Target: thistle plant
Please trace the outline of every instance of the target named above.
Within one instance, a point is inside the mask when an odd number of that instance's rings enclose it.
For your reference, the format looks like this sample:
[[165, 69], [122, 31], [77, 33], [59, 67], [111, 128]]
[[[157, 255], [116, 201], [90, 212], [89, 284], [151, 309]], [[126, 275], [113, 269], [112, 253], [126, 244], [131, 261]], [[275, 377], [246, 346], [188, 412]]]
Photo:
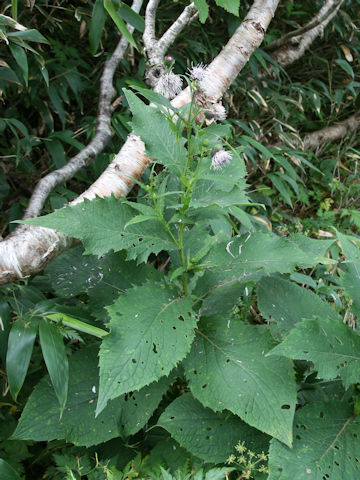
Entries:
[[[333, 307], [312, 292], [291, 282], [298, 272], [334, 263], [326, 254], [336, 239], [323, 241], [299, 234], [279, 236], [258, 226], [246, 208], [254, 206], [247, 191], [245, 166], [243, 156], [250, 143], [247, 137], [235, 143], [230, 123], [209, 122], [205, 111], [210, 108], [195, 80], [188, 79], [192, 98], [190, 104], [177, 108], [162, 95], [139, 87], [123, 91], [131, 112], [133, 133], [143, 140], [147, 157], [152, 163], [146, 176], [140, 180], [127, 175], [128, 181], [138, 183], [136, 195], [127, 199], [111, 197], [88, 200], [27, 222], [59, 230], [82, 241], [84, 249], [79, 248], [48, 273], [56, 290], [60, 291], [65, 277], [81, 296], [76, 312], [97, 326], [71, 319], [71, 311], [63, 302], [43, 301], [36, 308], [37, 324], [31, 314], [26, 330], [20, 321], [15, 323], [9, 336], [9, 351], [17, 351], [19, 340], [31, 350], [39, 327], [41, 344], [48, 360], [50, 380], [44, 379], [29, 398], [13, 438], [43, 440], [56, 438], [87, 447], [121, 437], [131, 444], [130, 438], [148, 426], [165, 431], [185, 449], [205, 462], [219, 464], [227, 459], [238, 467], [242, 479], [249, 479], [254, 473], [267, 473], [267, 454], [254, 452], [269, 452], [269, 467], [297, 469], [298, 479], [303, 475], [302, 465], [292, 457], [302, 454], [310, 436], [320, 463], [309, 463], [308, 470], [327, 469], [335, 453], [329, 446], [328, 436], [341, 450], [349, 440], [344, 437], [347, 428], [358, 431], [358, 421], [348, 400], [335, 405], [320, 399], [296, 410], [298, 389], [297, 380], [305, 375], [293, 358], [311, 362], [322, 377], [339, 383], [338, 375], [347, 388], [359, 379], [356, 361], [353, 370], [347, 370], [359, 347], [359, 338], [342, 320]], [[67, 357], [57, 322], [94, 336], [95, 340]], [[15, 356], [9, 355], [8, 372], [10, 391], [16, 397], [25, 379], [16, 377]], [[357, 258], [353, 242], [338, 233], [337, 237], [348, 259]], [[249, 313], [252, 293], [257, 292], [259, 313], [255, 322]], [[57, 359], [68, 363], [68, 369], [57, 369], [52, 347], [57, 344]], [[329, 432], [325, 446], [321, 432], [327, 421]], [[324, 360], [336, 346], [337, 350], [330, 363]], [[180, 392], [171, 386], [177, 381], [184, 385]], [[240, 436], [234, 456], [229, 457]], [[352, 436], [355, 450], [358, 436]], [[74, 416], [79, 429], [73, 428]], [[59, 422], [59, 404], [63, 414]], [[322, 313], [314, 319], [314, 311]]]
[[212, 157], [211, 166], [214, 170], [217, 170], [223, 168], [226, 164], [230, 162], [232, 155], [231, 153], [225, 150], [221, 149], [217, 150], [218, 149], [214, 149], [212, 153]]
[[191, 68], [189, 68], [189, 75], [190, 79], [199, 84], [200, 84], [202, 80], [204, 80], [206, 73], [206, 66], [202, 63], [201, 63], [194, 65], [192, 64]]
[[182, 81], [181, 77], [173, 73], [172, 69], [171, 69], [161, 75], [154, 88], [155, 92], [159, 93], [168, 99], [173, 99], [176, 95], [180, 93], [182, 89]]

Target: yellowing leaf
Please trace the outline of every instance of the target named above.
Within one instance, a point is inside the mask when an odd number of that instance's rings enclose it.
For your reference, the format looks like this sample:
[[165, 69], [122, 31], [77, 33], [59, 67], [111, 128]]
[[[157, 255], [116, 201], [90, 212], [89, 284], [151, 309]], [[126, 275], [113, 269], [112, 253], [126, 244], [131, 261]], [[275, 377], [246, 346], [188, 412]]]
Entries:
[[351, 62], [353, 61], [353, 57], [350, 50], [346, 45], [342, 44], [341, 43], [340, 47], [342, 50], [347, 61]]

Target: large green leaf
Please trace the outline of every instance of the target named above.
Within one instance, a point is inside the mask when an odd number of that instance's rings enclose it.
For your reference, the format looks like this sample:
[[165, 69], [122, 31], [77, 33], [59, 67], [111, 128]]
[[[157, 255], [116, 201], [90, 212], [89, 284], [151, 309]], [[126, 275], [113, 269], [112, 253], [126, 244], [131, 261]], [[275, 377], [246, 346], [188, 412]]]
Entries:
[[353, 332], [349, 326], [344, 324], [340, 319], [335, 320], [326, 318], [306, 319], [296, 325], [282, 343], [269, 352], [269, 355], [282, 355], [294, 359], [305, 360], [313, 362], [319, 378], [326, 380], [335, 379], [339, 374], [342, 379], [346, 389], [352, 384], [360, 382], [360, 337]]
[[220, 170], [214, 170], [210, 168], [210, 158], [204, 159], [197, 175], [197, 181], [194, 186], [190, 206], [196, 209], [200, 207], [206, 207], [210, 205], [217, 205], [221, 207], [228, 207], [234, 205], [250, 204], [246, 194], [247, 185], [245, 180], [246, 170], [242, 156], [234, 149], [232, 160]]
[[117, 251], [127, 249], [129, 259], [136, 259], [140, 262], [146, 261], [151, 252], [156, 254], [162, 250], [171, 250], [176, 247], [161, 222], [157, 220], [150, 220], [144, 223], [127, 226], [126, 225], [136, 214], [135, 210], [121, 200], [111, 197], [100, 198], [90, 201], [85, 200], [83, 203], [66, 207], [46, 216], [30, 219], [26, 223], [60, 230], [70, 236], [80, 239], [84, 243], [86, 253], [101, 255], [112, 249]]
[[274, 439], [271, 442], [269, 462], [270, 469], [269, 480], [356, 480], [360, 479], [360, 417], [353, 415], [349, 403], [331, 402], [310, 404], [300, 409], [295, 415], [294, 440], [293, 449], [288, 448]]
[[195, 5], [197, 8], [199, 12], [199, 18], [201, 23], [205, 23], [205, 22], [208, 17], [209, 13], [209, 8], [206, 2], [206, 0], [194, 0]]
[[184, 138], [178, 142], [176, 134], [162, 112], [152, 106], [145, 105], [134, 93], [129, 90], [123, 89], [130, 108], [133, 115], [132, 126], [136, 134], [140, 136], [145, 143], [147, 154], [155, 159], [157, 162], [167, 166], [172, 170], [178, 171], [180, 166], [184, 161], [186, 157], [186, 151], [184, 147]]
[[263, 317], [271, 323], [276, 322], [282, 331], [287, 332], [294, 328], [295, 324], [305, 318], [311, 318], [315, 315], [322, 317], [327, 317], [335, 320], [339, 318], [338, 314], [333, 307], [311, 291], [301, 287], [294, 283], [275, 275], [268, 277], [263, 277], [260, 282], [257, 289], [258, 305], [260, 311]]
[[12, 466], [7, 463], [4, 459], [0, 458], [0, 476], [1, 480], [21, 480], [21, 478], [18, 473], [14, 470]]
[[215, 236], [209, 235], [207, 225], [196, 224], [190, 229], [185, 231], [183, 237], [183, 248], [185, 259], [187, 265], [194, 264], [198, 262], [210, 251], [211, 247], [215, 244], [217, 240]]
[[39, 330], [40, 342], [45, 362], [60, 405], [61, 415], [64, 409], [67, 399], [68, 390], [69, 370], [68, 360], [65, 347], [62, 336], [57, 327], [52, 323], [46, 320], [40, 321]]
[[68, 399], [62, 418], [60, 419], [58, 401], [48, 377], [43, 378], [35, 388], [28, 401], [23, 412], [13, 438], [40, 441], [50, 441], [54, 439], [62, 439], [79, 445], [90, 446], [104, 442], [120, 435], [128, 435], [137, 432], [146, 422], [156, 408], [167, 388], [170, 380], [165, 378], [159, 382], [151, 384], [138, 392], [127, 396], [123, 396], [109, 403], [105, 410], [95, 418], [95, 411], [98, 387], [98, 366], [97, 349], [94, 345], [80, 350], [70, 358], [70, 373]]
[[189, 351], [194, 335], [194, 328], [196, 324], [196, 319], [192, 311], [191, 300], [188, 298], [178, 297], [177, 292], [162, 284], [149, 282], [143, 286], [131, 288], [126, 294], [121, 295], [113, 305], [107, 308], [111, 319], [109, 325], [111, 333], [103, 340], [100, 352], [100, 389], [97, 413], [101, 412], [109, 400], [115, 398], [124, 393], [136, 390], [166, 375]]
[[203, 302], [200, 312], [202, 316], [208, 316], [220, 314], [229, 314], [236, 304], [240, 304], [240, 296], [247, 292], [246, 287], [242, 285], [237, 284], [233, 284], [215, 289], [206, 298]]
[[262, 431], [267, 433], [289, 445], [292, 441], [292, 424], [296, 401], [296, 388], [292, 363], [280, 358], [265, 357], [266, 353], [276, 344], [268, 331], [261, 332], [257, 327], [245, 324], [238, 320], [219, 316], [204, 319], [199, 326], [199, 331], [190, 353], [184, 363], [187, 378], [193, 395], [205, 405], [216, 411], [227, 409], [241, 417], [244, 421]]
[[24, 409], [18, 425], [13, 435], [15, 439], [42, 441], [46, 440], [63, 439], [78, 445], [91, 446], [105, 441], [120, 435], [120, 430], [118, 422], [121, 411], [121, 400], [117, 400], [111, 403], [103, 413], [95, 419], [95, 412], [98, 380], [97, 357], [97, 349], [93, 347], [82, 349], [70, 358], [70, 369], [68, 398], [61, 420], [59, 413], [59, 404], [51, 383], [49, 377], [44, 377], [35, 388]]
[[[211, 162], [210, 164], [211, 158], [209, 157], [204, 158], [198, 170], [197, 176], [197, 182], [193, 188], [193, 192], [199, 188], [204, 189], [202, 182], [207, 181], [207, 187], [210, 188], [214, 187], [218, 190], [225, 192], [230, 192], [236, 184], [241, 185], [247, 175], [246, 168], [242, 155], [235, 150], [232, 150], [233, 156], [230, 162], [224, 165], [221, 170], [215, 170], [210, 168]], [[218, 143], [218, 136], [213, 128], [214, 133], [203, 136], [210, 138], [214, 136]], [[211, 125], [205, 130], [209, 131]], [[216, 127], [220, 127], [223, 125], [216, 125]]]
[[37, 332], [37, 323], [33, 321], [29, 316], [26, 315], [16, 320], [12, 327], [9, 335], [6, 362], [7, 377], [11, 394], [15, 400], [23, 384], [28, 368]]
[[125, 252], [108, 253], [100, 258], [92, 255], [83, 256], [83, 248], [79, 246], [65, 252], [54, 260], [45, 271], [46, 277], [58, 295], [69, 298], [77, 295], [81, 292], [88, 294], [91, 313], [98, 318], [101, 314], [104, 306], [112, 304], [121, 292], [136, 284], [141, 284], [150, 279], [155, 280], [161, 278], [160, 272], [146, 264], [136, 265], [135, 261], [127, 261]]
[[209, 289], [214, 287], [236, 282], [246, 283], [259, 280], [263, 276], [277, 272], [282, 273], [292, 272], [296, 266], [311, 267], [320, 262], [327, 263], [327, 259], [316, 253], [311, 252], [307, 253], [300, 249], [295, 242], [284, 237], [279, 237], [273, 234], [260, 232], [255, 232], [235, 237], [232, 241], [215, 246], [202, 262], [208, 268], [204, 276], [202, 290], [206, 292], [205, 288]]
[[[103, 267], [103, 262], [109, 255], [113, 257], [113, 254], [106, 255], [100, 259], [92, 255], [83, 256], [84, 251], [81, 245], [77, 247], [66, 251], [59, 256], [55, 258], [45, 270], [46, 279], [51, 285], [57, 295], [70, 298], [76, 296], [81, 292], [88, 293], [95, 291], [103, 279], [106, 271]], [[125, 286], [120, 280], [119, 288], [121, 289], [130, 287], [129, 282], [125, 282]], [[118, 253], [114, 254], [123, 257], [123, 253]], [[131, 261], [130, 263], [133, 269], [135, 265]], [[112, 258], [113, 262], [116, 264], [116, 259]], [[122, 262], [126, 265], [128, 262]]]
[[158, 420], [158, 425], [166, 429], [179, 444], [206, 462], [211, 462], [215, 463], [224, 462], [234, 450], [234, 446], [240, 441], [244, 441], [247, 447], [253, 451], [259, 453], [267, 449], [268, 437], [252, 428], [235, 416], [227, 412], [221, 413], [216, 413], [210, 409], [206, 408], [189, 393], [179, 397], [170, 404]]
[[353, 302], [352, 309], [359, 319], [360, 317], [360, 249], [353, 242], [351, 238], [341, 234], [338, 232], [337, 236], [339, 238], [342, 250], [346, 257], [346, 262], [345, 271], [340, 278], [340, 283], [344, 288], [346, 292], [351, 298]]
[[333, 244], [336, 238], [328, 240], [324, 239], [325, 240], [314, 239], [302, 234], [298, 233], [296, 234], [292, 234], [287, 237], [289, 241], [294, 243], [295, 245], [306, 253], [311, 253], [312, 257], [317, 255], [321, 258], [325, 257], [328, 250]]
[[168, 377], [162, 377], [160, 380], [142, 388], [138, 391], [125, 394], [121, 396], [122, 402], [122, 409], [119, 423], [121, 427], [123, 436], [128, 436], [136, 433], [145, 425], [153, 413], [158, 406], [170, 383], [175, 380], [171, 375]]
[[190, 205], [193, 208], [206, 207], [210, 205], [217, 205], [224, 208], [234, 205], [244, 205], [251, 204], [246, 194], [246, 190], [247, 186], [245, 180], [240, 180], [236, 186], [230, 192], [225, 192], [219, 189], [216, 183], [208, 181], [204, 181], [198, 182], [194, 191]]

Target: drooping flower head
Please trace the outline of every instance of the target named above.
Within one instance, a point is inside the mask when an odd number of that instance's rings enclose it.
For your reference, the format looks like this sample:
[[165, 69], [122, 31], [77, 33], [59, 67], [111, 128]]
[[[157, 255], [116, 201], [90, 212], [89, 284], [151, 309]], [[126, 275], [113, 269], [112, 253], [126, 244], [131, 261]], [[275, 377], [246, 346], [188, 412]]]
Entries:
[[200, 63], [196, 65], [192, 65], [192, 66], [189, 70], [190, 78], [194, 81], [198, 83], [199, 83], [205, 78], [206, 72], [206, 66], [202, 63]]
[[212, 157], [211, 168], [215, 170], [218, 170], [222, 168], [228, 163], [229, 163], [232, 157], [231, 153], [222, 149], [214, 149], [212, 153]]
[[211, 106], [205, 110], [206, 116], [207, 118], [212, 119], [216, 121], [221, 121], [225, 120], [227, 115], [224, 106], [220, 103], [213, 103], [215, 104], [211, 104]]
[[180, 93], [182, 88], [182, 79], [178, 75], [174, 74], [172, 70], [167, 73], [163, 74], [159, 79], [154, 89], [155, 92], [159, 93], [164, 96], [170, 100]]

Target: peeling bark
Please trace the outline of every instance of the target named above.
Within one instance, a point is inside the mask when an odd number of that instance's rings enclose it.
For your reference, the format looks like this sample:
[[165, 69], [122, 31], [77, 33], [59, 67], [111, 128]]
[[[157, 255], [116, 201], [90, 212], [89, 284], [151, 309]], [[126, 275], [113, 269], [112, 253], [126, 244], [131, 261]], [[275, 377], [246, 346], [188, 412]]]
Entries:
[[278, 0], [256, 0], [241, 25], [237, 29], [227, 44], [219, 54], [208, 67], [205, 78], [201, 83], [201, 87], [205, 94], [215, 102], [222, 97], [222, 96], [233, 82], [239, 73], [248, 61], [251, 55], [260, 45], [263, 40], [265, 33], [278, 5]]
[[71, 205], [81, 202], [85, 199], [93, 199], [97, 196], [102, 197], [113, 195], [119, 198], [127, 194], [130, 190], [135, 182], [130, 178], [139, 178], [149, 165], [151, 161], [150, 157], [145, 156], [145, 145], [138, 136], [130, 135], [122, 148], [100, 177], [82, 194], [71, 203]]
[[15, 281], [26, 277], [42, 270], [58, 255], [69, 248], [74, 247], [78, 242], [57, 231], [40, 227], [35, 227], [20, 225], [15, 232], [6, 239], [0, 243], [0, 257], [1, 261], [0, 272], [0, 285]]

